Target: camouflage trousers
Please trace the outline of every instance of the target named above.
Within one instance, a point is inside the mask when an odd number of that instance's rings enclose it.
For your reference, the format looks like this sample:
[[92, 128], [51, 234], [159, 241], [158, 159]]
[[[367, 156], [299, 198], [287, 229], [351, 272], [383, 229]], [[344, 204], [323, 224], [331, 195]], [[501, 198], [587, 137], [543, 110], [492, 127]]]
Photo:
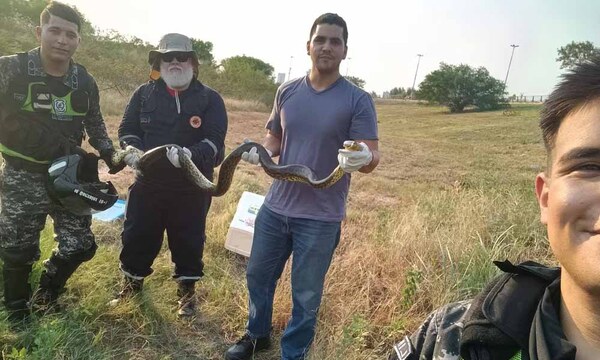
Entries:
[[58, 247], [54, 251], [54, 255], [68, 261], [72, 258], [95, 248], [94, 236], [90, 229], [91, 223], [91, 216], [78, 216], [70, 213], [60, 206], [52, 202], [46, 193], [45, 183], [48, 176], [44, 173], [33, 173], [16, 169], [5, 163], [0, 167], [0, 257], [4, 260], [19, 264], [30, 264], [38, 260], [40, 256], [39, 245], [40, 233], [44, 228], [48, 214], [52, 217], [54, 228], [54, 238], [58, 243]]

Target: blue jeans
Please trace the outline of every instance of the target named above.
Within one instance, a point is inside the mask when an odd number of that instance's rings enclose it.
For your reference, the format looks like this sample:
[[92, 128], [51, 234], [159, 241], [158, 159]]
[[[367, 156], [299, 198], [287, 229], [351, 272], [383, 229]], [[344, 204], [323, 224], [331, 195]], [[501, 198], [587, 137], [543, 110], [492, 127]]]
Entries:
[[292, 314], [281, 340], [282, 360], [304, 359], [315, 334], [316, 319], [321, 300], [325, 278], [335, 249], [339, 241], [341, 226], [340, 222], [327, 222], [282, 216], [262, 206], [256, 218], [252, 248], [247, 270], [247, 284], [249, 292], [249, 317], [247, 327], [248, 334], [253, 338], [270, 336], [274, 295], [277, 282], [291, 253], [293, 253], [291, 281], [293, 306]]

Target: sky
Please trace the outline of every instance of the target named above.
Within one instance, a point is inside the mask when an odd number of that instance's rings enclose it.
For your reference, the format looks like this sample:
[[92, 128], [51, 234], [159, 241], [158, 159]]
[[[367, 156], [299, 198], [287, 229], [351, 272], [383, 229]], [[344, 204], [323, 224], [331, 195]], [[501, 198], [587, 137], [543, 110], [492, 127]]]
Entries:
[[[162, 34], [178, 32], [194, 38], [213, 43], [213, 55], [217, 61], [236, 55], [252, 56], [272, 65], [277, 73], [293, 78], [305, 75], [310, 66], [306, 45], [313, 20], [323, 13], [334, 12], [346, 19], [349, 34], [347, 58], [341, 64], [340, 71], [342, 75], [356, 76], [366, 81], [365, 89], [380, 94], [395, 87], [411, 87], [416, 76], [416, 88], [428, 73], [439, 68], [440, 62], [486, 68], [494, 78], [504, 81], [513, 49], [510, 44], [517, 44], [507, 80], [507, 91], [511, 94], [534, 96], [549, 95], [562, 71], [557, 61], [557, 49], [573, 41], [591, 41], [600, 48], [600, 28], [598, 19], [600, 0], [393, 0], [386, 1], [320, 0], [284, 1], [264, 0], [169, 1], [145, 0], [62, 0], [77, 7], [95, 27], [101, 30], [115, 30], [124, 35], [137, 37], [156, 46]], [[422, 55], [417, 73], [418, 53]]]

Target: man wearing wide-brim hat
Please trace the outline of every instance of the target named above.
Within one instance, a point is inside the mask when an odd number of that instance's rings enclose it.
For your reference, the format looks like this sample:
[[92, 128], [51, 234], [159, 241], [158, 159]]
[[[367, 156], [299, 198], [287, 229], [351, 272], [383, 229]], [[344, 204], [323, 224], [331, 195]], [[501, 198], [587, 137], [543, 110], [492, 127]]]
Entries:
[[157, 50], [150, 50], [148, 58], [148, 63], [152, 66], [153, 72], [151, 76], [155, 81], [160, 75], [160, 71], [161, 55], [168, 53], [178, 53], [191, 55], [192, 63], [195, 77], [198, 75], [198, 67], [199, 63], [197, 54], [193, 49], [192, 41], [187, 36], [175, 33], [171, 33], [162, 37]]
[[[110, 304], [117, 305], [121, 300], [142, 291], [143, 279], [152, 273], [152, 264], [160, 250], [165, 230], [167, 231], [169, 248], [175, 268], [173, 278], [178, 282], [179, 316], [190, 316], [195, 314], [195, 284], [203, 275], [202, 255], [204, 246], [206, 217], [211, 203], [211, 195], [195, 187], [185, 176], [179, 161], [180, 156], [188, 156], [205, 176], [212, 181], [214, 169], [224, 160], [224, 141], [227, 129], [227, 115], [222, 97], [214, 90], [204, 85], [196, 78], [198, 73], [198, 58], [189, 38], [181, 34], [172, 33], [162, 36], [157, 50], [150, 51], [148, 60], [153, 69], [150, 82], [140, 86], [133, 94], [126, 109], [118, 133], [122, 148], [129, 145], [145, 151], [167, 144], [177, 144], [183, 149], [180, 153], [174, 146], [167, 148], [164, 158], [160, 158], [149, 168], [145, 168], [143, 173], [137, 172], [135, 182], [130, 188], [122, 237], [123, 246], [120, 256], [120, 267], [124, 275], [124, 281], [120, 293]], [[130, 166], [136, 169], [139, 158], [129, 154], [124, 161]]]

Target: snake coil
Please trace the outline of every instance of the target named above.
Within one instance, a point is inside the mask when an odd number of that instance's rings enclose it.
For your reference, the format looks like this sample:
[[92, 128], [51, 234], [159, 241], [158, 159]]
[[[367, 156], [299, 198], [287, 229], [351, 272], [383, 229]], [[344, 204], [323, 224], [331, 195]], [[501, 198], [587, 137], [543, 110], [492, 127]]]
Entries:
[[[236, 148], [225, 158], [220, 167], [218, 180], [215, 184], [205, 177], [179, 145], [171, 144], [163, 145], [144, 152], [131, 146], [126, 147], [125, 150], [115, 152], [112, 159], [114, 164], [118, 164], [124, 161], [125, 156], [129, 154], [137, 154], [139, 158], [138, 168], [142, 169], [146, 168], [145, 164], [153, 161], [160, 156], [166, 156], [166, 148], [173, 147], [178, 150], [181, 166], [188, 179], [199, 188], [216, 197], [221, 196], [227, 192], [231, 185], [234, 173], [243, 153], [256, 147], [259, 157], [259, 161], [263, 169], [270, 177], [280, 180], [304, 183], [319, 189], [330, 187], [343, 177], [344, 172], [339, 165], [326, 177], [322, 179], [318, 179], [314, 171], [306, 166], [297, 164], [281, 165], [274, 163], [264, 147], [260, 144], [253, 142], [246, 142]], [[359, 150], [360, 146], [356, 143], [344, 147], [349, 150]]]

